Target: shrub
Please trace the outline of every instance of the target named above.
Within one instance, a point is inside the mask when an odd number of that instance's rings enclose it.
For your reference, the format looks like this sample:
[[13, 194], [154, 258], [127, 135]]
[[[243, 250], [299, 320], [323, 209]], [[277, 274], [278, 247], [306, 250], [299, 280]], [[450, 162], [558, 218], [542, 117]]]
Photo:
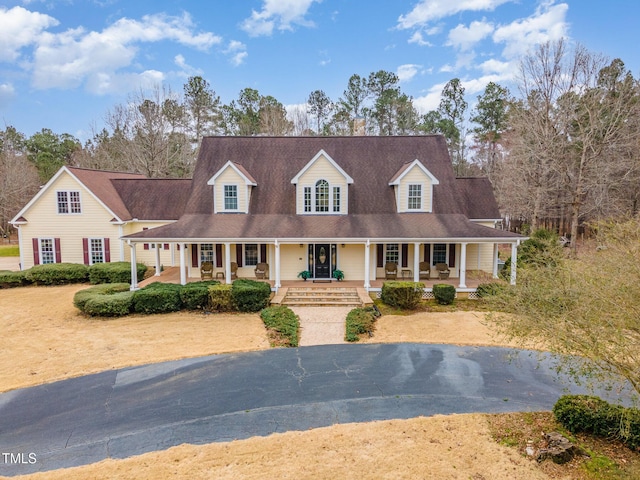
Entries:
[[412, 309], [416, 308], [422, 298], [422, 294], [424, 287], [424, 283], [403, 281], [384, 282], [381, 293], [381, 300], [387, 305], [404, 309]]
[[438, 304], [445, 305], [449, 305], [453, 303], [456, 295], [456, 291], [454, 285], [444, 284], [435, 284], [433, 287], [433, 294]]
[[629, 448], [634, 449], [640, 448], [640, 411], [636, 408], [628, 408], [618, 405], [613, 405], [597, 397], [584, 395], [565, 395], [560, 398], [553, 407], [553, 412], [557, 420], [572, 433], [584, 432], [608, 438], [617, 438], [623, 441]]
[[95, 286], [76, 292], [73, 299], [74, 305], [84, 313], [93, 316], [118, 316], [127, 315], [130, 311], [134, 292], [129, 291], [130, 287], [128, 283], [117, 283], [115, 284], [103, 284]]
[[[131, 264], [128, 262], [113, 262], [111, 263], [98, 263], [89, 267], [89, 280], [92, 284], [115, 283], [131, 283]], [[144, 277], [147, 267], [145, 264], [139, 263], [136, 265], [137, 277], [140, 281]]]
[[478, 297], [484, 298], [497, 295], [501, 293], [505, 290], [506, 286], [505, 284], [497, 282], [491, 282], [487, 283], [479, 284], [476, 290]]
[[208, 288], [210, 305], [211, 309], [220, 312], [233, 310], [233, 306], [231, 293], [232, 285], [230, 284], [218, 284]]
[[380, 314], [378, 310], [374, 307], [365, 307], [363, 308], [355, 308], [349, 312], [346, 318], [346, 329], [345, 340], [349, 342], [355, 342], [359, 340], [361, 335], [368, 333], [370, 334], [374, 329], [375, 320]]
[[180, 295], [181, 285], [165, 283], [155, 282], [135, 292], [133, 299], [133, 310], [137, 313], [142, 313], [147, 314], [172, 312], [180, 310], [182, 306]]
[[217, 281], [213, 280], [211, 281], [205, 281], [189, 283], [181, 287], [180, 292], [180, 297], [183, 307], [188, 310], [207, 309], [210, 301], [209, 288], [220, 283]]
[[270, 283], [246, 279], [238, 279], [233, 282], [231, 291], [232, 303], [234, 308], [242, 312], [258, 312], [268, 305], [271, 293]]
[[274, 306], [263, 309], [260, 315], [266, 327], [275, 333], [275, 342], [279, 345], [291, 347], [297, 347], [299, 335], [299, 317], [289, 308], [285, 306]]
[[0, 271], [0, 288], [9, 288], [22, 286], [28, 284], [25, 271], [6, 271], [2, 270], [4, 271]]
[[27, 281], [40, 285], [56, 285], [76, 283], [83, 283], [88, 280], [89, 272], [88, 266], [82, 264], [64, 263], [58, 263], [54, 264], [49, 264], [37, 265], [25, 271]]

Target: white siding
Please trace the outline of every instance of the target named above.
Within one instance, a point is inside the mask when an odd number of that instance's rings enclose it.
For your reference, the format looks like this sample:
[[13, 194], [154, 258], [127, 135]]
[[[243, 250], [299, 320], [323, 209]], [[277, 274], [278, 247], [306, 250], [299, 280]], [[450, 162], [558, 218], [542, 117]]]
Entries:
[[422, 212], [428, 212], [432, 211], [432, 186], [431, 179], [417, 166], [413, 166], [402, 178], [399, 184], [393, 188], [395, 188], [398, 212], [402, 213], [416, 210], [408, 210], [408, 186], [414, 184], [418, 184], [422, 186]]

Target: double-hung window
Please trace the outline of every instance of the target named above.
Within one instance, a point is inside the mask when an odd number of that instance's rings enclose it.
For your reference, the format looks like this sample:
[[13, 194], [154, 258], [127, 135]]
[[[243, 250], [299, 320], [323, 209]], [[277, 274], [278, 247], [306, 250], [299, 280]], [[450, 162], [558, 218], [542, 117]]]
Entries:
[[315, 186], [315, 212], [329, 212], [329, 183], [325, 180], [319, 180]]
[[385, 260], [387, 263], [392, 262], [397, 264], [399, 260], [399, 245], [397, 244], [386, 244], [386, 249]]
[[311, 187], [304, 187], [304, 212], [312, 212], [312, 191]]
[[81, 214], [81, 208], [80, 191], [57, 191], [57, 210], [59, 214]]
[[39, 256], [41, 264], [51, 264], [56, 262], [55, 255], [54, 242], [54, 238], [39, 238]]
[[244, 265], [249, 266], [256, 266], [259, 262], [259, 249], [258, 244], [245, 244], [244, 253]]
[[104, 242], [103, 238], [92, 238], [89, 240], [90, 246], [90, 253], [89, 251], [90, 259], [90, 265], [98, 263], [105, 263], [105, 255]]
[[440, 263], [447, 263], [447, 244], [433, 244], [433, 252], [432, 261], [433, 265]]
[[214, 245], [212, 244], [201, 244], [200, 247], [200, 254], [201, 264], [205, 262], [214, 262]]
[[408, 184], [408, 210], [418, 210], [422, 209], [422, 185], [418, 184]]
[[233, 211], [238, 210], [238, 189], [237, 185], [224, 185], [224, 209]]
[[332, 189], [333, 193], [332, 202], [332, 210], [335, 214], [340, 212], [341, 204], [341, 188], [338, 186], [334, 186]]

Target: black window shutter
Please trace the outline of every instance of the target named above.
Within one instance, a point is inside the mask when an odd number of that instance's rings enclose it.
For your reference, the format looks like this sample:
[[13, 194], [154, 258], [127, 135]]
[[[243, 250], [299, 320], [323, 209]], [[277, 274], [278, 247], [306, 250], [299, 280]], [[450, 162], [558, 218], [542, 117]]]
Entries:
[[431, 259], [430, 254], [430, 244], [424, 244], [424, 261], [430, 263]]
[[382, 244], [378, 244], [376, 245], [377, 259], [377, 267], [381, 268], [384, 267], [384, 245]]
[[243, 266], [242, 258], [243, 260], [242, 244], [236, 244], [236, 262], [239, 268]]
[[401, 260], [403, 269], [408, 267], [408, 244], [402, 244], [401, 248], [401, 252], [402, 258]]
[[223, 262], [222, 259], [222, 244], [217, 244], [215, 245], [216, 263], [216, 267], [218, 268], [222, 267]]
[[191, 253], [192, 259], [192, 267], [198, 267], [198, 244], [192, 244], [192, 249]]
[[455, 266], [456, 257], [455, 248], [456, 244], [450, 244], [449, 247], [449, 268], [454, 268]]
[[267, 263], [267, 245], [265, 244], [260, 244], [260, 255], [259, 262]]

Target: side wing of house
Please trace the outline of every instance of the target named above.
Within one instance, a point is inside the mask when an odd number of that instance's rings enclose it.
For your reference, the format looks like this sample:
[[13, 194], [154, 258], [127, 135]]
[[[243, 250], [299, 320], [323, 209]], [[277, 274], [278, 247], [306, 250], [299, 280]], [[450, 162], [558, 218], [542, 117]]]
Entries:
[[19, 229], [21, 260], [21, 268], [26, 269], [38, 264], [53, 263], [80, 263], [91, 264], [119, 259], [121, 255], [120, 230], [112, 221], [114, 216], [96, 196], [63, 167], [41, 190], [16, 217], [13, 222]]

